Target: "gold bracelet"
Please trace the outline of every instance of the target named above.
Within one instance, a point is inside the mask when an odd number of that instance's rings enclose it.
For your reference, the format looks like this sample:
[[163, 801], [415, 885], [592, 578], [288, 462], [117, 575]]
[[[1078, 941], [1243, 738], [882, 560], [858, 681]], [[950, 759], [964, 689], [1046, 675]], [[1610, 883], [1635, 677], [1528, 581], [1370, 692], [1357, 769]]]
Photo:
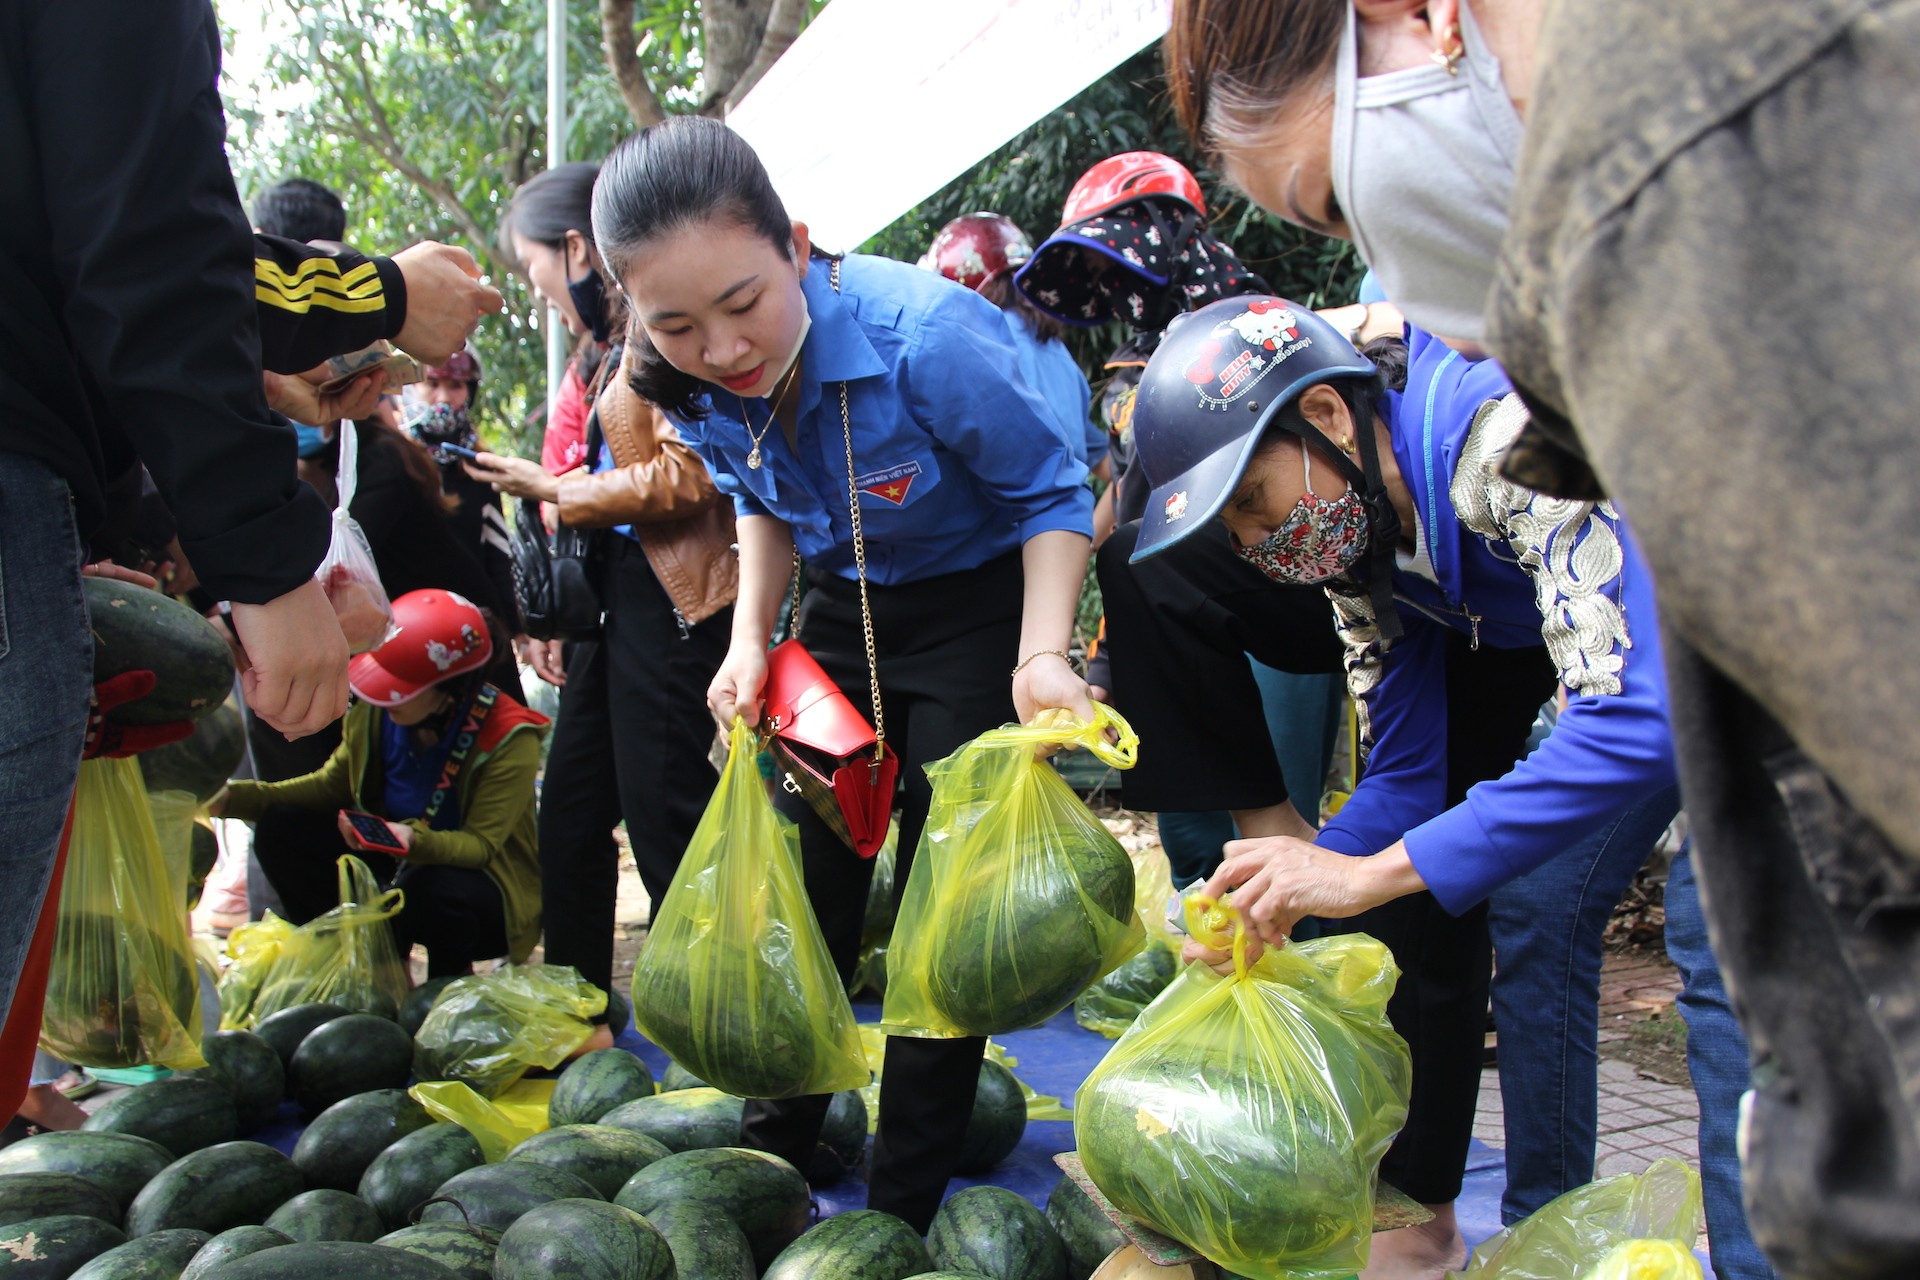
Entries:
[[1072, 667], [1072, 658], [1067, 652], [1056, 650], [1039, 650], [1027, 656], [1012, 670], [1011, 675], [1017, 677], [1023, 669], [1038, 657], [1048, 655], [1059, 656]]

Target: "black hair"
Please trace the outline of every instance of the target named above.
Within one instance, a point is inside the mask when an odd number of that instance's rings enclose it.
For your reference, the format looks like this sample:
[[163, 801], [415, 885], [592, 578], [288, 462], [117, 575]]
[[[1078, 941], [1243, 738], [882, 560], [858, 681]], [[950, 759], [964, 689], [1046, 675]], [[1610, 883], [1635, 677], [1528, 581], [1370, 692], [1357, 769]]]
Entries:
[[[503, 212], [497, 233], [497, 244], [509, 260], [516, 258], [512, 240], [515, 235], [565, 255], [567, 232], [578, 232], [592, 245], [592, 197], [600, 166], [590, 162], [580, 161], [557, 165], [534, 176], [516, 190]], [[581, 381], [590, 387], [609, 349], [588, 336], [576, 346]], [[605, 291], [608, 328], [616, 333], [622, 325], [624, 309], [618, 289]], [[590, 324], [591, 317], [581, 317]]]
[[[1379, 419], [1379, 403], [1388, 392], [1404, 391], [1407, 381], [1409, 357], [1407, 345], [1400, 336], [1388, 334], [1371, 339], [1360, 352], [1376, 364], [1376, 373], [1367, 377], [1346, 377], [1330, 380], [1326, 384], [1341, 396], [1358, 430], [1364, 430]], [[1314, 439], [1305, 429], [1297, 398], [1269, 420], [1257, 449], [1261, 451], [1282, 440], [1304, 441]]]
[[252, 207], [252, 221], [262, 233], [302, 241], [328, 240], [339, 241], [345, 239], [346, 215], [340, 196], [322, 184], [303, 178], [290, 178], [270, 186], [255, 197]]
[[[594, 238], [608, 271], [621, 282], [633, 254], [644, 244], [672, 232], [723, 219], [762, 237], [783, 253], [792, 253], [793, 227], [786, 210], [758, 156], [744, 139], [720, 122], [701, 116], [675, 116], [628, 137], [607, 157], [592, 196]], [[626, 340], [631, 350], [632, 385], [637, 394], [671, 414], [684, 418], [702, 417], [706, 383], [673, 367], [654, 347], [637, 324], [630, 324]]]
[[978, 287], [977, 292], [1003, 310], [1015, 312], [1023, 319], [1041, 344], [1055, 340], [1065, 340], [1065, 326], [1060, 320], [1034, 306], [1014, 284], [1015, 270], [1011, 267], [989, 275]]

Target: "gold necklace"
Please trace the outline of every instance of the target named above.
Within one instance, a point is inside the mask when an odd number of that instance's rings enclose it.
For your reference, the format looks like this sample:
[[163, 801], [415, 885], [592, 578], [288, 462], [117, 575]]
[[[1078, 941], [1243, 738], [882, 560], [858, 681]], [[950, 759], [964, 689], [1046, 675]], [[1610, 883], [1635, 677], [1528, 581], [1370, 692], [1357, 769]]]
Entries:
[[800, 360], [797, 355], [775, 398], [769, 401], [769, 418], [758, 434], [754, 432], [744, 397], [735, 396], [741, 403], [743, 421], [748, 430], [752, 446], [746, 461], [749, 469], [760, 469], [764, 462], [761, 444], [776, 419], [778, 407], [790, 390], [800, 365]]

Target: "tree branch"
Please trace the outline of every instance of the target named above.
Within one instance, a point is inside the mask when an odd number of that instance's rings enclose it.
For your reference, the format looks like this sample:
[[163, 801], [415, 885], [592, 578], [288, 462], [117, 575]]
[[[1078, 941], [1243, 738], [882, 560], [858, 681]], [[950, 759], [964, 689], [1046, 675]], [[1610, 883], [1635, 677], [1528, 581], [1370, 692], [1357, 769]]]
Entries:
[[604, 50], [607, 62], [632, 117], [641, 128], [659, 123], [666, 117], [663, 108], [649, 81], [637, 55], [633, 30], [634, 0], [600, 0]]
[[775, 0], [768, 16], [764, 36], [751, 62], [725, 96], [725, 110], [729, 112], [738, 106], [756, 84], [793, 43], [804, 28], [809, 0]]

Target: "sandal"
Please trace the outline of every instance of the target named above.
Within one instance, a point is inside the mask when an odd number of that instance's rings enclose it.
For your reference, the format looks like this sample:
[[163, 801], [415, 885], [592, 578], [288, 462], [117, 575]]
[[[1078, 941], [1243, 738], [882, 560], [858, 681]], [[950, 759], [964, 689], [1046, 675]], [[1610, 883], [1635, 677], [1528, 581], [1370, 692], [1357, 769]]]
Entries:
[[54, 1089], [70, 1101], [77, 1101], [90, 1096], [98, 1090], [101, 1082], [83, 1067], [75, 1066], [54, 1083]]

